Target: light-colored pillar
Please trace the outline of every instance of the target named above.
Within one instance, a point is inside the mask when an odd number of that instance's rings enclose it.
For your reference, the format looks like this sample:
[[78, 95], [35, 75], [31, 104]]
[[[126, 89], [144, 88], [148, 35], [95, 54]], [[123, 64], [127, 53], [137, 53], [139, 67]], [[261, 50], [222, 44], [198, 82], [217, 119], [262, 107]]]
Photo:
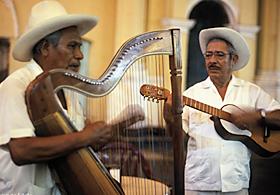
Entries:
[[256, 83], [260, 85], [266, 91], [271, 95], [280, 101], [280, 78], [279, 80], [280, 72], [280, 23], [279, 25], [280, 19], [280, 2], [277, 0], [270, 0], [268, 1], [260, 1], [260, 9], [261, 7], [260, 16], [260, 23], [261, 27], [259, 43], [259, 49], [258, 53], [259, 57], [259, 67], [258, 74], [256, 78]]
[[249, 81], [253, 81], [255, 79], [255, 75], [257, 66], [257, 46], [258, 38], [257, 40], [259, 30], [258, 21], [258, 1], [256, 0], [249, 0], [245, 1], [239, 0], [235, 0], [234, 2], [236, 7], [238, 7], [238, 19], [237, 17], [239, 31], [245, 38], [249, 46], [250, 52], [250, 58], [248, 63], [245, 68], [242, 69], [236, 73], [239, 77]]
[[127, 40], [132, 37], [142, 33], [146, 31], [146, 21], [147, 5], [146, 1], [132, 0], [117, 0], [116, 15], [116, 20], [115, 41], [115, 50], [119, 49], [122, 44]]
[[165, 9], [166, 13], [165, 12], [165, 17], [162, 18], [162, 24], [163, 28], [179, 28], [181, 32], [181, 52], [182, 72], [182, 89], [185, 89], [185, 84], [187, 64], [187, 51], [189, 30], [191, 29], [194, 24], [194, 21], [187, 20], [186, 17], [186, 10], [188, 5], [188, 1], [186, 0], [168, 0], [170, 1], [166, 1], [166, 5]]
[[280, 2], [277, 0], [270, 0], [268, 1], [261, 1], [261, 17], [260, 24], [261, 22], [260, 43], [259, 57], [260, 61], [259, 66], [262, 71], [269, 71], [280, 70], [280, 44], [279, 46], [280, 40], [280, 31], [279, 33], [280, 27], [280, 18], [279, 20], [280, 15], [279, 10], [280, 12]]

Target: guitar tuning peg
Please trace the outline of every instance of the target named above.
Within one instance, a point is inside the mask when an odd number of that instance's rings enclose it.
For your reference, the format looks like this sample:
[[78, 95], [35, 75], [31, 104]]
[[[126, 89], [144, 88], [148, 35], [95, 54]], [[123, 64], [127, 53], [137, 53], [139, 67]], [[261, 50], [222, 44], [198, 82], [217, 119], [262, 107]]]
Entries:
[[149, 97], [147, 97], [147, 101], [150, 101], [151, 98]]
[[160, 100], [156, 99], [156, 103], [159, 103], [159, 101]]

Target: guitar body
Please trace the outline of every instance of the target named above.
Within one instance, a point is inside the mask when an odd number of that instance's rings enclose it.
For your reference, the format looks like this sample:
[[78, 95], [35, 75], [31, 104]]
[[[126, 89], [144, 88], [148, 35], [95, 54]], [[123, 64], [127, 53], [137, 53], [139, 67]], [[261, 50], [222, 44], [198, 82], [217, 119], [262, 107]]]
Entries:
[[[256, 154], [263, 157], [270, 157], [276, 154], [280, 151], [280, 131], [270, 131], [270, 136], [266, 138], [266, 142], [264, 139], [264, 128], [260, 127], [253, 130], [241, 130], [236, 127], [232, 124], [230, 128], [228, 125], [221, 121], [219, 117], [213, 116], [212, 119], [214, 122], [215, 129], [220, 136], [224, 139], [227, 140], [240, 141]], [[249, 136], [248, 133], [242, 133], [242, 131], [249, 132], [251, 132]], [[228, 129], [233, 129], [235, 128], [234, 132], [233, 134], [233, 130], [229, 131]], [[241, 133], [240, 134], [236, 133], [238, 129]], [[228, 127], [223, 127], [226, 126]]]

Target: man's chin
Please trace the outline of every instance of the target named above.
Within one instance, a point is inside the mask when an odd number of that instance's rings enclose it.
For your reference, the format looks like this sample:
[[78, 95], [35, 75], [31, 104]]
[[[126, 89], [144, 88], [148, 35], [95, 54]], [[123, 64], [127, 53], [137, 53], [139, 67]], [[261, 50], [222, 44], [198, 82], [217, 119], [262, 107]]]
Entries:
[[211, 76], [220, 76], [221, 74], [222, 73], [218, 70], [210, 70], [212, 71], [208, 71], [208, 75]]
[[220, 72], [212, 72], [210, 73], [209, 71], [208, 76], [212, 79], [219, 79], [221, 76]]

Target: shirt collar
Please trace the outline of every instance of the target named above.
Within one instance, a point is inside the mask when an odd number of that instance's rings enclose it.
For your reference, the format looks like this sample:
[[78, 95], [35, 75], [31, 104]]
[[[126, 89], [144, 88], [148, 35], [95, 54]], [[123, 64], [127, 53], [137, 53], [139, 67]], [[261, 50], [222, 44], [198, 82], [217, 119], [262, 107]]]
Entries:
[[27, 68], [31, 71], [34, 76], [38, 76], [39, 74], [43, 73], [43, 69], [33, 60], [32, 60], [27, 64]]
[[[232, 79], [230, 81], [229, 85], [236, 86], [241, 86], [242, 84], [241, 80], [236, 77], [237, 76], [232, 75]], [[214, 85], [209, 76], [208, 75], [207, 79], [202, 82], [202, 87], [205, 88], [210, 88], [211, 86], [215, 86]]]

